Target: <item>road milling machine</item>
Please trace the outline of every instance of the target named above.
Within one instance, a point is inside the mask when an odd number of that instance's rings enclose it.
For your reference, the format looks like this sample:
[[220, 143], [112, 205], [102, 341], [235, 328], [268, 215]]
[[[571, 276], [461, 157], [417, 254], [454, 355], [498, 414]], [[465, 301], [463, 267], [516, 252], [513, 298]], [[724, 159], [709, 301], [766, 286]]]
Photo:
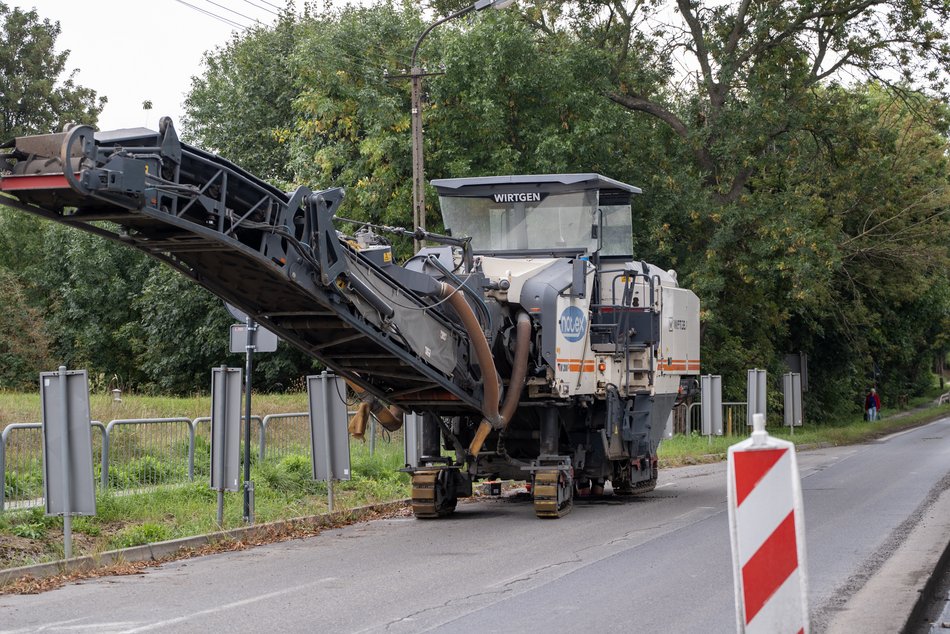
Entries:
[[[421, 439], [418, 461], [405, 467], [412, 475], [412, 506], [417, 518], [440, 517], [454, 511], [458, 498], [472, 495], [473, 481], [502, 478], [530, 482], [537, 516], [554, 519], [570, 511], [576, 492], [600, 491], [607, 480], [618, 495], [650, 491], [657, 482], [657, 449], [674, 403], [690, 390], [699, 371], [698, 297], [677, 285], [676, 274], [633, 258], [631, 199], [640, 189], [596, 174], [502, 176], [435, 180], [447, 235], [343, 221], [338, 215], [343, 189], [282, 191], [222, 158], [181, 142], [167, 117], [157, 132], [141, 129], [98, 132], [87, 126], [70, 126], [63, 133], [19, 137], [0, 146], [0, 187], [2, 204], [125, 244], [168, 264], [344, 377], [387, 425], [397, 425], [409, 414]], [[395, 260], [388, 234], [413, 236], [431, 243], [399, 266]]]

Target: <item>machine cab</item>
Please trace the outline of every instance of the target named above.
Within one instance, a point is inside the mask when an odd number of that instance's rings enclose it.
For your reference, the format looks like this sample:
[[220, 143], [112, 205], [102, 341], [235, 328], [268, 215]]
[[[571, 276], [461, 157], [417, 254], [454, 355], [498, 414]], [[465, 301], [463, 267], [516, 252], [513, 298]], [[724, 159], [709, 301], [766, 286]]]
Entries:
[[433, 180], [432, 185], [437, 189], [445, 227], [455, 236], [471, 236], [473, 252], [488, 255], [505, 255], [569, 256], [578, 254], [632, 257], [632, 223], [630, 199], [632, 194], [642, 192], [639, 188], [595, 174], [526, 175], [462, 178]]

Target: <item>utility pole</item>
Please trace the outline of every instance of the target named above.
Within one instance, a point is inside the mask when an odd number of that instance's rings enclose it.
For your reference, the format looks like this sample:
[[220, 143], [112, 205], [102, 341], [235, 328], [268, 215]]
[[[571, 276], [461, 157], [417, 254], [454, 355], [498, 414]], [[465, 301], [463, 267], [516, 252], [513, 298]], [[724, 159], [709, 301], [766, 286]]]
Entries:
[[[480, 11], [488, 8], [503, 9], [513, 4], [514, 0], [478, 0], [474, 3], [435, 22], [425, 29], [416, 42], [410, 59], [411, 93], [412, 170], [413, 192], [413, 230], [426, 228], [424, 189], [424, 179], [423, 138], [421, 103], [423, 71], [417, 62], [417, 55], [422, 41], [437, 26], [473, 11]], [[414, 252], [418, 252], [424, 245], [424, 240], [414, 238]]]

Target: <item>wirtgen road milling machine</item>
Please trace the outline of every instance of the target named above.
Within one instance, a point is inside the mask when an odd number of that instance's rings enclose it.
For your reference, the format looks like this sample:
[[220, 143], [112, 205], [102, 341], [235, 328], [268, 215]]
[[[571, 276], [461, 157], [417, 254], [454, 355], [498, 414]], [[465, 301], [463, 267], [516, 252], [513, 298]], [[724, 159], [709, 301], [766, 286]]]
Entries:
[[[451, 514], [459, 497], [471, 496], [474, 480], [497, 478], [530, 481], [538, 517], [558, 517], [570, 511], [575, 490], [599, 490], [608, 479], [616, 495], [651, 491], [657, 480], [657, 449], [673, 404], [699, 372], [699, 302], [692, 292], [678, 287], [675, 274], [633, 258], [631, 196], [641, 190], [596, 174], [506, 176], [435, 180], [448, 236], [366, 225], [346, 236], [333, 225], [344, 194], [342, 189], [281, 191], [218, 156], [180, 142], [167, 117], [157, 132], [142, 129], [101, 132], [77, 125], [61, 133], [17, 138], [0, 147], [0, 187], [4, 204], [137, 248], [170, 265], [346, 378], [389, 424], [412, 412], [422, 441], [418, 464], [411, 464], [413, 509], [418, 518]], [[397, 266], [389, 242], [379, 233], [413, 234], [434, 244]]]

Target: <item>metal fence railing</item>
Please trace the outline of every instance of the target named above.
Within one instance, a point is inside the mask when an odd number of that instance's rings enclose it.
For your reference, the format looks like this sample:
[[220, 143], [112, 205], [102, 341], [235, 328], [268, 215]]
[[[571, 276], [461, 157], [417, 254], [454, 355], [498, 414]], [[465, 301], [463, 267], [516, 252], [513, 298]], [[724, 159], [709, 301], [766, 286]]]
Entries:
[[[43, 481], [42, 446], [42, 424], [38, 423], [15, 423], [6, 426], [0, 435], [0, 472], [3, 476], [3, 485], [0, 489], [0, 512], [6, 508], [23, 509], [45, 505]], [[92, 421], [90, 425], [94, 464], [99, 464], [105, 452], [106, 427], [98, 421]], [[96, 433], [99, 437], [97, 443]]]
[[[192, 423], [196, 436], [196, 443], [203, 448], [210, 447], [211, 437], [211, 431], [210, 427], [211, 419], [210, 415], [193, 419]], [[262, 431], [263, 425], [263, 418], [258, 415], [252, 415], [250, 420], [254, 423], [251, 427], [251, 442], [252, 448], [257, 447], [258, 456], [263, 455], [264, 447], [266, 442]], [[241, 455], [243, 458], [243, 428], [245, 417], [241, 415], [241, 433], [240, 440], [242, 448]], [[201, 475], [207, 475], [206, 471]]]
[[[681, 405], [674, 408], [674, 432], [689, 435], [693, 433], [702, 433], [702, 404], [699, 400], [688, 405]], [[748, 405], [744, 402], [723, 402], [722, 406], [723, 412], [723, 433], [728, 436], [741, 435], [747, 435], [747, 413]]]
[[195, 429], [191, 419], [182, 417], [147, 419], [119, 419], [110, 421], [106, 427], [104, 449], [101, 460], [101, 489], [135, 489], [191, 481], [194, 475]]
[[311, 452], [310, 435], [310, 422], [309, 413], [305, 412], [274, 414], [265, 416], [262, 422], [262, 430], [259, 457], [260, 461], [269, 460], [279, 460], [289, 454], [298, 454], [310, 456]]
[[[97, 421], [91, 422], [93, 457], [99, 490], [136, 491], [164, 485], [173, 485], [208, 477], [210, 472], [210, 417], [172, 417], [144, 419], [115, 419], [104, 425]], [[42, 439], [42, 425], [38, 423], [14, 423], [6, 426], [0, 436], [0, 472], [3, 476], [3, 485], [0, 489], [0, 511], [44, 506]], [[252, 446], [257, 460], [278, 461], [291, 454], [303, 455], [309, 459], [311, 454], [309, 414], [305, 412], [252, 416]], [[375, 424], [374, 420], [369, 434], [371, 447], [375, 444]]]

